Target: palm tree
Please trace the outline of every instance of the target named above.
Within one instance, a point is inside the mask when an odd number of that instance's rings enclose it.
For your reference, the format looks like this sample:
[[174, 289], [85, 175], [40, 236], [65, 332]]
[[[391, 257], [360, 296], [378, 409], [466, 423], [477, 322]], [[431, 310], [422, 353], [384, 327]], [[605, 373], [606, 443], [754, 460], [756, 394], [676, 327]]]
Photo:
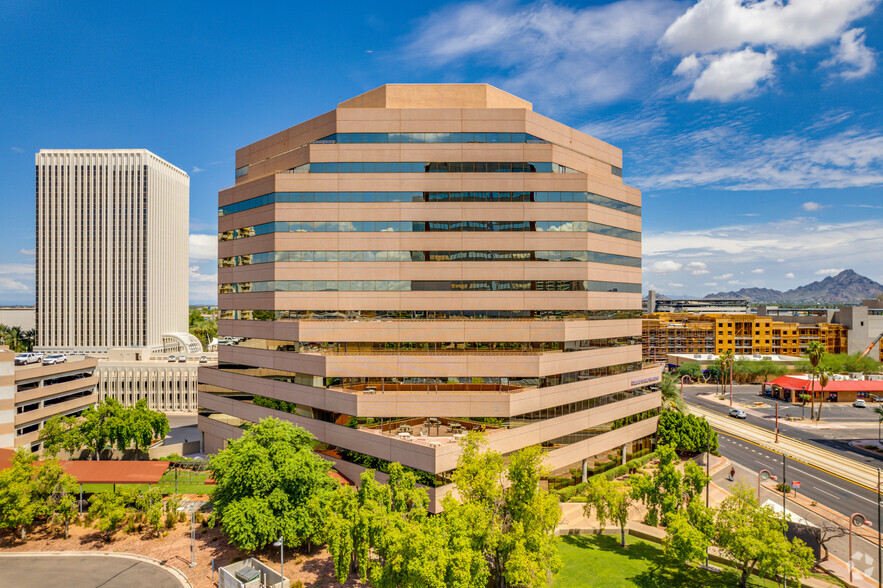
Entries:
[[811, 365], [812, 372], [810, 388], [811, 400], [811, 418], [814, 413], [814, 398], [815, 396], [814, 385], [816, 370], [825, 352], [825, 348], [820, 341], [809, 341], [807, 348], [807, 357]]
[[675, 374], [669, 373], [663, 373], [660, 388], [661, 388], [662, 406], [663, 410], [674, 410], [683, 413], [687, 412], [686, 406], [681, 399], [677, 383], [677, 378]]
[[729, 382], [730, 390], [730, 400], [732, 406], [733, 378], [732, 370], [735, 357], [733, 350], [728, 350], [721, 355], [722, 373], [722, 379], [726, 377]]
[[824, 399], [824, 390], [827, 385], [832, 374], [826, 370], [821, 370], [819, 374], [819, 380], [821, 391], [820, 405], [818, 411], [816, 421], [819, 422], [822, 410]]

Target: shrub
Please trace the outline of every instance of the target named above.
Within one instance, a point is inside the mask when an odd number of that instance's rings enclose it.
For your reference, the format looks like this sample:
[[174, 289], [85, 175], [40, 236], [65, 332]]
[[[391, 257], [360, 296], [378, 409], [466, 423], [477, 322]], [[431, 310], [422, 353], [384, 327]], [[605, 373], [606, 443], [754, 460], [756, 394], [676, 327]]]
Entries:
[[627, 462], [626, 465], [627, 468], [629, 473], [632, 473], [636, 471], [640, 467], [637, 460], [635, 459], [634, 459]]
[[776, 489], [780, 492], [782, 492], [785, 494], [787, 494], [791, 492], [791, 486], [787, 484], [779, 483], [776, 485]]
[[187, 518], [187, 513], [184, 511], [180, 511], [178, 514], [178, 522], [185, 522]]
[[176, 521], [176, 517], [174, 512], [170, 512], [166, 515], [165, 522], [165, 527], [169, 529], [173, 528], [174, 526]]
[[131, 534], [135, 532], [136, 529], [135, 524], [134, 517], [129, 517], [129, 518], [126, 524], [125, 531], [127, 534]]
[[203, 514], [200, 512], [196, 512], [194, 516], [195, 523], [197, 524], [201, 524], [204, 526], [205, 522]]

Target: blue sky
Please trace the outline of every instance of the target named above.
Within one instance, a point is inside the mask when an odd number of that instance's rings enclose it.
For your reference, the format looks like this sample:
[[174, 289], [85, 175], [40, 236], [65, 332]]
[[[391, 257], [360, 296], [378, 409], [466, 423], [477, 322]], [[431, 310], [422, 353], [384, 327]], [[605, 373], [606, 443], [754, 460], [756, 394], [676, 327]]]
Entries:
[[0, 4], [0, 194], [4, 238], [0, 243], [0, 305], [33, 302], [34, 195], [33, 154], [41, 148], [148, 148], [191, 175], [191, 302], [215, 301], [216, 191], [232, 184], [234, 149], [333, 108], [339, 102], [387, 82], [488, 82], [532, 102], [535, 110], [623, 148], [626, 181], [644, 192], [644, 285], [673, 296], [756, 286], [788, 289], [848, 267], [883, 283], [883, 95], [879, 59], [883, 43], [883, 11], [878, 0], [623, 0], [612, 2], [456, 2], [432, 5], [410, 2], [260, 3], [79, 3], [2, 0]]

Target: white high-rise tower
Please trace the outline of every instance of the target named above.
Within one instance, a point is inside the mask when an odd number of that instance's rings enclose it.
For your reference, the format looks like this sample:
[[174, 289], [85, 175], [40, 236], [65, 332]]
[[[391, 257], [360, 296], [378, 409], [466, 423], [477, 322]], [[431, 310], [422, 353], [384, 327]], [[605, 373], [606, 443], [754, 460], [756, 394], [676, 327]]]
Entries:
[[188, 331], [188, 281], [189, 175], [145, 149], [49, 150], [36, 153], [36, 269], [37, 349], [73, 352], [99, 352], [118, 347], [144, 347], [162, 344], [162, 334]]

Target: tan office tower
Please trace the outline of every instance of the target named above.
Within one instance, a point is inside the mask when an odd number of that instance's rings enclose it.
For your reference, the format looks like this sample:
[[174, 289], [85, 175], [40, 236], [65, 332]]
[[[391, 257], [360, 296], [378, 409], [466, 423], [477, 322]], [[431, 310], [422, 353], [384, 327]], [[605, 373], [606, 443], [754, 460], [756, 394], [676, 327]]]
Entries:
[[219, 361], [218, 368], [199, 369], [200, 424], [207, 452], [217, 451], [252, 423], [269, 416], [286, 419], [312, 431], [341, 472], [357, 479], [360, 463], [382, 468], [391, 460], [419, 469], [436, 502], [447, 490], [458, 453], [457, 439], [470, 429], [486, 429], [489, 446], [506, 454], [534, 443], [544, 447], [552, 468], [603, 468], [615, 461], [650, 449], [661, 397], [649, 387], [660, 380], [660, 368], [641, 365], [641, 291], [640, 191], [622, 184], [620, 150], [534, 112], [530, 103], [487, 85], [438, 85], [386, 85], [338, 105], [336, 109], [237, 151], [236, 185], [219, 193]]
[[144, 347], [162, 344], [162, 334], [188, 331], [188, 287], [189, 175], [145, 149], [125, 150], [91, 150], [42, 150], [36, 154], [36, 324], [38, 349], [76, 353], [102, 352], [115, 347]]

